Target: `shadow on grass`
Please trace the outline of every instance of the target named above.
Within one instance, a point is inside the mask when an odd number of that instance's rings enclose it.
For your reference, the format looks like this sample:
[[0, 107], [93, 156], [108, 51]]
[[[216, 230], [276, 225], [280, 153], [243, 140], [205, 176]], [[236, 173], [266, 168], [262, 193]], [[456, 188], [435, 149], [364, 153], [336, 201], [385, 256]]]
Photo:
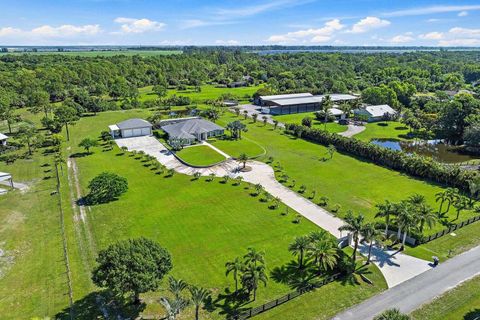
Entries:
[[476, 308], [476, 309], [471, 311], [464, 315], [463, 319], [466, 320], [476, 320], [480, 319], [480, 308]]
[[229, 316], [227, 317], [232, 317], [241, 313], [251, 308], [244, 306], [251, 301], [248, 293], [241, 289], [237, 292], [231, 292], [229, 288], [225, 288], [224, 292], [218, 295], [215, 300], [210, 300], [205, 303], [205, 309], [210, 312], [219, 309], [219, 314]]
[[319, 279], [315, 268], [311, 262], [305, 264], [301, 270], [297, 261], [291, 260], [290, 262], [282, 266], [274, 268], [271, 273], [271, 278], [276, 282], [288, 285], [292, 289], [298, 290], [298, 291], [311, 289]]
[[74, 302], [72, 308], [66, 308], [55, 315], [55, 319], [68, 320], [73, 319], [80, 320], [103, 319], [136, 319], [145, 308], [146, 307], [145, 302], [137, 305], [128, 302], [121, 306], [116, 302], [110, 298], [108, 294], [104, 292], [94, 292]]
[[69, 156], [72, 158], [79, 158], [84, 157], [90, 155], [90, 153], [86, 152], [79, 152], [75, 153]]

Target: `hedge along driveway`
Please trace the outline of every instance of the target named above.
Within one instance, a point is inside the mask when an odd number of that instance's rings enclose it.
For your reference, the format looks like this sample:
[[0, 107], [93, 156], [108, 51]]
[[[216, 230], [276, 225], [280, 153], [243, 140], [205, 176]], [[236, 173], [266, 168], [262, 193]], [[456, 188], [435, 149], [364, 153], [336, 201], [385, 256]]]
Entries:
[[[372, 221], [376, 212], [375, 205], [386, 200], [395, 201], [400, 201], [415, 193], [423, 194], [431, 206], [435, 209], [439, 207], [435, 200], [435, 194], [445, 189], [441, 186], [415, 178], [339, 152], [335, 152], [332, 159], [324, 160], [329, 157], [325, 146], [286, 135], [279, 129], [275, 130], [270, 126], [264, 127], [262, 123], [253, 124], [251, 120], [245, 120], [232, 114], [225, 114], [218, 123], [224, 124], [234, 120], [240, 120], [247, 124], [249, 130], [242, 135], [263, 145], [267, 151], [265, 159], [270, 156], [274, 157], [274, 162], [278, 161], [289, 178], [296, 180], [296, 190], [303, 184], [307, 187], [306, 197], [315, 189], [317, 203], [321, 196], [327, 196], [330, 201], [330, 206], [339, 203], [342, 207], [337, 215], [343, 217], [348, 210], [352, 210], [356, 213], [363, 213], [368, 220]], [[475, 216], [473, 212], [464, 211], [461, 215], [460, 221]], [[434, 233], [445, 227], [438, 223], [432, 230], [426, 230], [426, 234]], [[450, 221], [456, 216], [452, 207], [449, 213]]]

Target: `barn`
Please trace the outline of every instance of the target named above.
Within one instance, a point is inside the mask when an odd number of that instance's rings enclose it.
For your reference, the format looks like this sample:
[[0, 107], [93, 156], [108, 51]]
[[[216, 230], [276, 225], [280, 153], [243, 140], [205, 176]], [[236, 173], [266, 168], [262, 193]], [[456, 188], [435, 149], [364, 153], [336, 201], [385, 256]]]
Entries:
[[119, 123], [109, 126], [110, 132], [113, 138], [122, 138], [152, 135], [152, 124], [145, 120], [137, 118], [132, 118], [134, 119], [129, 119]]

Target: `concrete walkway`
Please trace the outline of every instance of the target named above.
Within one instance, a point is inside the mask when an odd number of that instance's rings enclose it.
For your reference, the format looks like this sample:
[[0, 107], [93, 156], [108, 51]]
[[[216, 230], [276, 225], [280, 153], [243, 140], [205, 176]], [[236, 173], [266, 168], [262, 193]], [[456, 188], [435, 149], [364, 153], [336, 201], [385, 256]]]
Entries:
[[202, 141], [201, 144], [209, 147], [214, 150], [218, 153], [222, 155], [227, 159], [229, 159], [232, 157], [221, 150], [209, 143], [205, 141]]
[[398, 308], [402, 312], [409, 313], [427, 303], [463, 282], [480, 274], [480, 246], [479, 246], [446, 261], [435, 268], [410, 279], [397, 286], [371, 298], [356, 306], [334, 317], [335, 320], [346, 320], [371, 319], [376, 315], [387, 309], [394, 308]]
[[351, 137], [364, 131], [367, 128], [364, 126], [360, 126], [352, 124], [349, 124], [347, 130], [338, 134], [345, 137]]
[[[115, 139], [119, 147], [125, 146], [130, 150], [144, 151], [145, 153], [153, 156], [168, 169], [172, 169], [183, 174], [192, 175], [196, 172], [200, 172], [204, 177], [213, 174], [218, 177], [228, 175], [233, 178], [241, 175], [247, 183], [260, 184], [274, 197], [280, 198], [282, 202], [321, 228], [334, 235], [337, 239], [347, 235], [340, 232], [338, 228], [344, 224], [343, 220], [332, 215], [326, 210], [286, 187], [276, 180], [273, 168], [263, 162], [249, 161], [248, 165], [253, 169], [248, 172], [239, 172], [240, 164], [232, 159], [221, 164], [206, 168], [194, 168], [183, 164], [164, 146], [155, 138], [151, 136]], [[393, 252], [383, 251], [377, 247], [372, 249], [372, 261], [377, 265], [384, 276], [389, 287], [395, 286], [402, 282], [423, 272], [428, 269], [428, 262], [400, 253], [393, 255]], [[367, 249], [361, 246], [359, 251], [364, 253]]]

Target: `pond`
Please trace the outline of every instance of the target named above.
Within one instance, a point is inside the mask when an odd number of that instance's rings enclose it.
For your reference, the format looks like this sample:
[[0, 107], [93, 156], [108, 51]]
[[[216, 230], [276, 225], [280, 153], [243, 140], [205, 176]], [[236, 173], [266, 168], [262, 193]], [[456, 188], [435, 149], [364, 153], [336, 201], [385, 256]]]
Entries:
[[425, 140], [405, 141], [385, 139], [376, 139], [371, 141], [371, 143], [394, 150], [400, 150], [409, 153], [414, 153], [434, 158], [438, 161], [446, 163], [456, 163], [468, 161], [480, 158], [480, 156], [478, 156], [462, 153], [456, 150], [452, 147], [444, 143], [440, 140]]

